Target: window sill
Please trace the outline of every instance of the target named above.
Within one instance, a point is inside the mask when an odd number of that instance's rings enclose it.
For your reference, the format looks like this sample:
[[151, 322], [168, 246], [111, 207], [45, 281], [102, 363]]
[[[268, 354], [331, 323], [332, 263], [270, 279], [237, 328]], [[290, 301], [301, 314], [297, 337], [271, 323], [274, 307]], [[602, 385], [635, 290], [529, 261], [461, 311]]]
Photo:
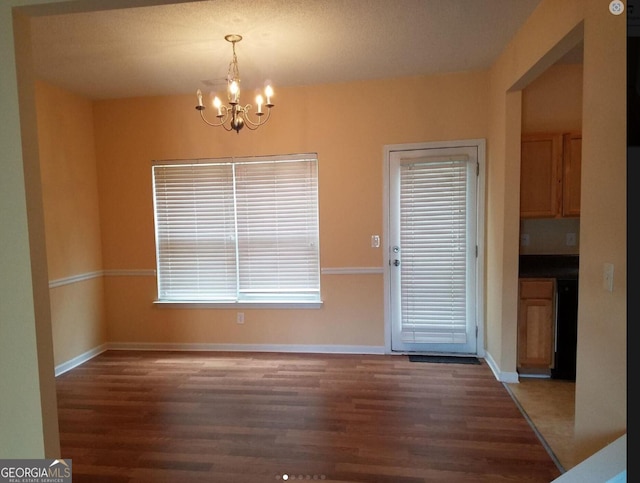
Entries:
[[323, 301], [278, 301], [270, 302], [264, 301], [246, 302], [219, 302], [197, 301], [154, 300], [154, 305], [158, 307], [165, 308], [199, 309], [201, 308], [224, 309], [318, 309], [323, 307]]

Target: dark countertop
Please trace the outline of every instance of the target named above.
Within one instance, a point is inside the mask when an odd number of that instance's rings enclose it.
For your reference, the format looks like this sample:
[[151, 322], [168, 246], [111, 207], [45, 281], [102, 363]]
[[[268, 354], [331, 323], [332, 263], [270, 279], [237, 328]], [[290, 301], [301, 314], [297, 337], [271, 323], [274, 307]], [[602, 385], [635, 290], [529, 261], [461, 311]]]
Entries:
[[519, 255], [519, 278], [545, 278], [568, 279], [578, 279], [579, 255]]

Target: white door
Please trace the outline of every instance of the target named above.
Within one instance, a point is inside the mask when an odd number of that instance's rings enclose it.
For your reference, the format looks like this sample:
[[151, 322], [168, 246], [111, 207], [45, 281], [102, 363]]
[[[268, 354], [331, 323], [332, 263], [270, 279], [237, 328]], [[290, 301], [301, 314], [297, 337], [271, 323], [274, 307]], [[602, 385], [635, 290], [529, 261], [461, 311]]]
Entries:
[[389, 150], [388, 155], [388, 226], [389, 254], [388, 283], [391, 350], [405, 352], [476, 354], [478, 333], [476, 316], [477, 278], [478, 158], [480, 145], [456, 145], [445, 147], [438, 143], [438, 147], [402, 150]]

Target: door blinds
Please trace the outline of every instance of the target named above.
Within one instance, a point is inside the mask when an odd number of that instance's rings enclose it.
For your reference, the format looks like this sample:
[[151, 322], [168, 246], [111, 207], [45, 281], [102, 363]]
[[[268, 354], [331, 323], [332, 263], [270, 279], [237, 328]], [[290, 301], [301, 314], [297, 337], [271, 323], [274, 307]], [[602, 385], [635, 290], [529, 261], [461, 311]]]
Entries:
[[464, 159], [441, 159], [431, 160], [424, 158], [401, 165], [400, 171], [401, 275], [401, 336], [404, 343], [466, 343], [467, 291], [467, 201], [468, 161]]

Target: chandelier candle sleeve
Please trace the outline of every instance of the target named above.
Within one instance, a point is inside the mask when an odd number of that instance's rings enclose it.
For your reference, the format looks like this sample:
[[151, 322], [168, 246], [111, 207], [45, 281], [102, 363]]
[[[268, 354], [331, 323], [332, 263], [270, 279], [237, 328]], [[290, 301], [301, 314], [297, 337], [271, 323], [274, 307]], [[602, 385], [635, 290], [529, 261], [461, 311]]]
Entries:
[[[224, 105], [218, 96], [214, 96], [213, 107], [217, 112], [216, 117], [218, 121], [211, 121], [207, 119], [204, 112], [206, 108], [203, 102], [202, 93], [199, 88], [196, 93], [197, 97], [196, 111], [198, 110], [202, 119], [207, 125], [215, 127], [222, 126], [225, 130], [238, 132], [245, 126], [250, 130], [254, 130], [267, 123], [270, 118], [271, 110], [274, 105], [272, 101], [273, 89], [270, 85], [266, 85], [264, 92], [266, 104], [262, 95], [256, 95], [257, 108], [253, 114], [254, 120], [250, 116], [250, 110], [254, 107], [250, 104], [240, 105], [241, 83], [237, 58], [235, 50], [236, 43], [242, 41], [242, 36], [235, 34], [225, 35], [225, 39], [232, 44], [232, 59], [229, 65], [227, 77], [227, 93], [228, 105]], [[266, 109], [266, 114], [263, 110], [264, 105]]]

